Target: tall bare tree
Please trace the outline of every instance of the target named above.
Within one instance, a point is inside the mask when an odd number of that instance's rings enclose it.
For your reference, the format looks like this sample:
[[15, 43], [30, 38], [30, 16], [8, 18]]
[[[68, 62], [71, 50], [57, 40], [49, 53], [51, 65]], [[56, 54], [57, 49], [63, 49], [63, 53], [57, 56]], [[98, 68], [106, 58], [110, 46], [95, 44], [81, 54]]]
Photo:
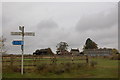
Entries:
[[5, 39], [2, 35], [0, 38], [0, 53], [5, 54], [7, 52], [5, 44], [6, 40], [6, 37]]

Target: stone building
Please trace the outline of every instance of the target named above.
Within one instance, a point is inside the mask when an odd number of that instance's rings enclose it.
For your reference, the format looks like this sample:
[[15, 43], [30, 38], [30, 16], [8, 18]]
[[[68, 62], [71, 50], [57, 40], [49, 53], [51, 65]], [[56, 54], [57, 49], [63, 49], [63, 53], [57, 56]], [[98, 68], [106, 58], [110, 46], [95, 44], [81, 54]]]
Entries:
[[33, 55], [54, 55], [54, 54], [50, 48], [45, 48], [47, 49], [40, 49], [39, 51], [39, 49], [34, 52]]
[[79, 55], [80, 54], [79, 49], [71, 49], [70, 53], [74, 55]]
[[110, 56], [112, 53], [112, 49], [86, 49], [82, 52], [85, 54], [89, 56]]

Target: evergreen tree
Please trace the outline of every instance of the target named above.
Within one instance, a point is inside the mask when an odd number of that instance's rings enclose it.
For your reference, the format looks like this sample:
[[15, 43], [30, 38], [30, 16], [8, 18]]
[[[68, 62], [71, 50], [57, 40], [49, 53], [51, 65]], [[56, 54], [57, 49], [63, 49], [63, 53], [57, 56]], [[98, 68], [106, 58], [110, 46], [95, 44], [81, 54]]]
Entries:
[[86, 40], [86, 42], [83, 49], [97, 49], [98, 48], [96, 43], [89, 38]]

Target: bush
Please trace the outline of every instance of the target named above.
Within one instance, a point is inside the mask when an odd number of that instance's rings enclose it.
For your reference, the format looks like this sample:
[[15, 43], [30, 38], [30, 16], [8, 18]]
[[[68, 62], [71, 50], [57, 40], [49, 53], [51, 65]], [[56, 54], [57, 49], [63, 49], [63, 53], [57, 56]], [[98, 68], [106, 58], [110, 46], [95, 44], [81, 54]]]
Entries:
[[91, 61], [90, 64], [91, 67], [95, 67], [97, 64], [97, 62], [95, 61]]
[[77, 65], [77, 69], [84, 68], [82, 67], [87, 67], [87, 65], [83, 63], [77, 63], [79, 64], [75, 64]]
[[57, 69], [53, 72], [56, 74], [61, 74], [65, 72], [65, 70], [63, 69], [59, 69], [61, 68]]
[[13, 66], [12, 68], [13, 72], [20, 72], [21, 70], [22, 69], [17, 66]]
[[113, 56], [109, 59], [114, 60], [120, 60], [120, 54], [115, 54], [117, 55], [111, 55]]
[[17, 66], [13, 66], [10, 65], [6, 66], [4, 71], [7, 72], [20, 72], [22, 70]]
[[36, 70], [37, 72], [41, 72], [46, 68], [46, 64], [41, 64], [36, 66]]
[[42, 74], [51, 73], [57, 74], [57, 75], [61, 74], [65, 72], [69, 73], [70, 72], [73, 70], [77, 70], [82, 68], [87, 66], [86, 65], [85, 63], [75, 63], [77, 64], [69, 63], [65, 63], [63, 64], [45, 64], [37, 65], [36, 67], [36, 71]]

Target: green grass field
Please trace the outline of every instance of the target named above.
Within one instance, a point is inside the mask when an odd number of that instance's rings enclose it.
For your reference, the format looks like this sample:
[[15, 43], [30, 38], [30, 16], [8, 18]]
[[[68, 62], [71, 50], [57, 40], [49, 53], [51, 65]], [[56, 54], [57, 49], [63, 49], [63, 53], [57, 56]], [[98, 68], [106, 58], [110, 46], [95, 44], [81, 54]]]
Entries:
[[[118, 78], [118, 60], [112, 60], [105, 58], [90, 58], [90, 62], [92, 61], [94, 61], [98, 63], [94, 66], [95, 67], [91, 66], [90, 67], [91, 63], [89, 63], [89, 65], [75, 68], [70, 68], [69, 67], [70, 71], [66, 71], [59, 74], [57, 74], [53, 72], [47, 72], [44, 70], [38, 72], [34, 71], [29, 73], [27, 72], [23, 74], [25, 75], [21, 75], [20, 72], [3, 72], [3, 78]], [[74, 66], [75, 64], [79, 64], [84, 63], [86, 62], [82, 60], [80, 61], [74, 61], [73, 60], [74, 64], [70, 64]], [[58, 69], [64, 68], [60, 66], [63, 64], [59, 64], [58, 67]], [[62, 61], [58, 61], [56, 65], [59, 63], [64, 62], [65, 62], [63, 59]], [[38, 65], [42, 63], [37, 62]], [[29, 64], [29, 62], [24, 63], [27, 64]], [[33, 67], [33, 71], [35, 69], [37, 69]], [[54, 69], [52, 65], [52, 68], [49, 69]], [[48, 62], [49, 64], [49, 61]], [[67, 61], [66, 62], [67, 64]]]

